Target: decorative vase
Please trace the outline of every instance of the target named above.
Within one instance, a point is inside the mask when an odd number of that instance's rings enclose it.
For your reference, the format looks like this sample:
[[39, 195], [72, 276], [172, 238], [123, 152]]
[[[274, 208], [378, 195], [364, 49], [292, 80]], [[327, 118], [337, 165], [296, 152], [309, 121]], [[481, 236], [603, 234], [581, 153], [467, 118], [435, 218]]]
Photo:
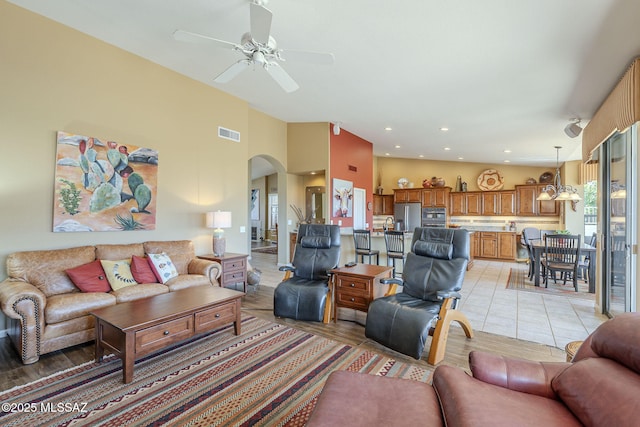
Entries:
[[378, 186], [377, 189], [377, 194], [379, 195], [383, 195], [383, 188], [382, 186]]
[[461, 192], [462, 190], [462, 184], [461, 177], [462, 176], [458, 175], [456, 180], [455, 189], [456, 192]]
[[442, 178], [432, 177], [431, 182], [432, 187], [441, 187], [445, 186], [445, 180]]

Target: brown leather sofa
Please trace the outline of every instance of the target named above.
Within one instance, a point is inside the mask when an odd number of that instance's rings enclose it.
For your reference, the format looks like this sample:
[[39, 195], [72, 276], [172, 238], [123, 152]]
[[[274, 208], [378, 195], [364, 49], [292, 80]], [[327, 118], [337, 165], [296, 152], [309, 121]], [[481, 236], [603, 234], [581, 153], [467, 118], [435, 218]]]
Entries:
[[[38, 362], [40, 355], [93, 340], [95, 336], [94, 319], [89, 313], [93, 310], [107, 306], [195, 286], [210, 285], [220, 286], [217, 280], [221, 272], [220, 263], [196, 258], [192, 241], [151, 241], [142, 243], [86, 246], [65, 249], [17, 252], [7, 256], [7, 279], [0, 283], [0, 307], [8, 319], [8, 332], [25, 365]], [[163, 253], [169, 256], [179, 275], [162, 284], [158, 283], [147, 283], [130, 286], [106, 293], [98, 292], [80, 292], [64, 270], [84, 265], [97, 259], [115, 261], [130, 258], [134, 255], [144, 257], [146, 253]]]
[[435, 369], [432, 385], [420, 382], [341, 371], [332, 372], [327, 381], [307, 426], [329, 426], [345, 424], [352, 426], [415, 426], [563, 426], [636, 426], [640, 417], [640, 332], [640, 313], [626, 313], [604, 323], [581, 345], [572, 362], [538, 362], [504, 357], [481, 352], [471, 352], [469, 357], [472, 376], [455, 367], [441, 365]]

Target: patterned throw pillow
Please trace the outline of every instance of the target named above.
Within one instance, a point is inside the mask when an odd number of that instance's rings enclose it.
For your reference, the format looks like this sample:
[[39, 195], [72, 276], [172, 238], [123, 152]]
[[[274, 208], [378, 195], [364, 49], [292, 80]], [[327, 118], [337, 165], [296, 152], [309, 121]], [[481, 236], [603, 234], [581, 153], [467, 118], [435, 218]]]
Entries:
[[165, 283], [169, 280], [179, 275], [175, 266], [168, 255], [164, 252], [159, 254], [147, 254], [149, 263], [156, 277], [160, 283]]
[[117, 290], [129, 286], [136, 285], [137, 283], [132, 275], [130, 267], [130, 259], [125, 260], [120, 260], [116, 261], [102, 260], [100, 261], [107, 277], [110, 285], [113, 290]]
[[147, 259], [148, 258], [133, 255], [131, 261], [131, 272], [133, 276], [137, 283], [157, 283], [158, 281]]
[[71, 269], [65, 270], [72, 281], [82, 292], [109, 292], [111, 289], [107, 280], [105, 272], [99, 260], [94, 261]]

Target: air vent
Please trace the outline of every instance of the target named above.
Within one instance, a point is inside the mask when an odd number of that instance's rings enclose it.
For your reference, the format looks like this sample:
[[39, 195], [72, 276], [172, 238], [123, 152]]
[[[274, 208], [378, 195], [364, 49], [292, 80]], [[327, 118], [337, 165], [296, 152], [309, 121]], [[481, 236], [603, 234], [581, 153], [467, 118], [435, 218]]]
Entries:
[[236, 142], [240, 142], [240, 133], [236, 131], [219, 126], [218, 129], [218, 136], [225, 139], [231, 140]]

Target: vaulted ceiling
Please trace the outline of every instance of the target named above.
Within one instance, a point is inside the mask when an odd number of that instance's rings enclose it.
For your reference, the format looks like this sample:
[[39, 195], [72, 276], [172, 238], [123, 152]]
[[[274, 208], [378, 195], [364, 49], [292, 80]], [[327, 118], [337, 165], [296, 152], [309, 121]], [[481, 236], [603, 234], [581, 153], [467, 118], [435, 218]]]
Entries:
[[242, 56], [237, 52], [204, 43], [185, 43], [172, 38], [173, 31], [180, 29], [235, 43], [250, 29], [249, 0], [9, 0], [19, 5], [245, 100], [255, 109], [287, 122], [339, 122], [341, 127], [373, 143], [375, 155], [457, 161], [552, 166], [556, 160], [555, 145], [562, 146], [560, 161], [580, 158], [581, 137], [568, 138], [562, 130], [572, 117], [580, 117], [585, 125], [640, 50], [640, 0], [390, 0], [270, 0], [266, 6], [273, 14], [271, 33], [286, 56], [287, 48], [334, 54], [334, 65], [316, 65], [292, 59], [280, 64], [301, 88], [288, 94], [260, 67], [250, 67], [227, 84], [214, 83], [213, 79]]

